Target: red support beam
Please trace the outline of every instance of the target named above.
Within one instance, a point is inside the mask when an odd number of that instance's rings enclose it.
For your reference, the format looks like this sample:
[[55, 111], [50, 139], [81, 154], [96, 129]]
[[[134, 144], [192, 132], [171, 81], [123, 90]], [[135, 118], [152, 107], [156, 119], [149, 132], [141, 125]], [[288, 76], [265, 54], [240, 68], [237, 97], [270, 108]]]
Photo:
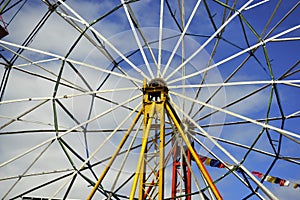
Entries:
[[[184, 195], [186, 200], [191, 200], [191, 196], [188, 194], [191, 194], [191, 171], [189, 167], [188, 166], [187, 161], [191, 166], [191, 153], [187, 150], [186, 154], [187, 156], [187, 160], [178, 156], [178, 154], [180, 154], [178, 145], [177, 144], [173, 151], [173, 157], [172, 176], [172, 189], [171, 198], [176, 199], [177, 193], [181, 190], [178, 188], [180, 185], [180, 178], [183, 183], [184, 187], [182, 191], [184, 193], [179, 195]], [[183, 167], [183, 169], [180, 168]]]

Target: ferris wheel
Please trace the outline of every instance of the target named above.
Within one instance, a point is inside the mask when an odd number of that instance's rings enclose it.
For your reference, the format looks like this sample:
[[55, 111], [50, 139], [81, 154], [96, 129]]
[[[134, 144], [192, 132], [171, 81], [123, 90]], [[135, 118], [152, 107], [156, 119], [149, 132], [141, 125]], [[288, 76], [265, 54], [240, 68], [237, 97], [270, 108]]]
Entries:
[[233, 0], [152, 0], [89, 1], [57, 0], [28, 1], [24, 0], [2, 0], [0, 6], [0, 54], [1, 60], [0, 117], [0, 194], [2, 199], [106, 199], [118, 200], [135, 199], [296, 199], [300, 193], [300, 130], [300, 106], [299, 102], [300, 74], [299, 62], [300, 40], [300, 1], [252, 0], [243, 1]]

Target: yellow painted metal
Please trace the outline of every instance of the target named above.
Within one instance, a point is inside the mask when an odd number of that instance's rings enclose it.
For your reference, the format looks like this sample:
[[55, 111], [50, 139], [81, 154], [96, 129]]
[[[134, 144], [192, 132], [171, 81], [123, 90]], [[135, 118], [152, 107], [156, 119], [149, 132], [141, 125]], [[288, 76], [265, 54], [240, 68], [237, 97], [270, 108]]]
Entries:
[[[162, 200], [164, 199], [165, 153], [165, 113], [167, 112], [189, 150], [198, 167], [215, 196], [218, 200], [222, 199], [217, 189], [212, 180], [189, 141], [189, 140], [183, 131], [180, 125], [180, 120], [168, 101], [168, 89], [163, 85], [159, 85], [156, 87], [148, 86], [145, 80], [144, 82], [143, 89], [143, 107], [139, 112], [114, 153], [95, 185], [88, 198], [90, 200], [106, 175], [133, 128], [138, 121], [141, 115], [143, 115], [143, 123], [142, 144], [131, 191], [129, 199], [134, 200], [137, 187], [139, 187], [138, 199], [144, 199], [146, 196], [150, 198]], [[159, 157], [158, 163], [154, 167], [150, 167], [152, 158], [158, 155]], [[152, 124], [154, 117], [159, 124], [159, 135], [158, 132], [158, 124]], [[152, 136], [149, 132], [154, 128], [156, 132]], [[151, 183], [146, 183], [150, 178], [153, 175], [153, 179]], [[150, 168], [151, 172], [146, 176], [147, 168]], [[151, 143], [148, 148], [149, 137], [150, 138], [152, 137]], [[150, 158], [147, 158], [150, 154], [155, 155]], [[154, 154], [149, 150], [154, 148]], [[147, 157], [147, 153], [150, 153]]]
[[178, 122], [177, 118], [173, 112], [173, 111], [168, 103], [166, 103], [166, 110], [168, 114], [171, 118], [174, 123], [174, 124], [181, 136], [186, 145], [187, 145], [188, 149], [191, 153], [191, 154], [197, 165], [211, 189], [213, 193], [218, 200], [221, 200], [222, 198], [219, 192], [213, 182], [211, 178], [200, 159], [198, 155], [195, 151], [181, 127], [179, 122]]
[[[160, 85], [156, 87], [147, 86], [146, 82], [144, 82], [143, 92], [144, 92], [143, 98], [144, 120], [143, 136], [142, 147], [136, 173], [134, 179], [130, 196], [130, 200], [134, 198], [135, 193], [138, 182], [139, 182], [139, 193], [138, 198], [143, 199], [147, 196], [152, 199], [154, 197], [151, 195], [157, 196], [160, 200], [164, 199], [164, 176], [165, 154], [165, 103], [167, 99], [167, 95], [168, 91], [166, 87]], [[152, 155], [159, 155], [159, 161], [157, 166], [149, 167], [150, 163], [148, 162], [154, 158], [144, 158], [144, 155], [151, 152], [147, 152], [147, 142], [149, 142], [149, 136], [152, 128], [156, 129], [156, 125], [151, 122], [153, 122], [152, 118], [155, 118], [159, 123], [159, 135], [155, 132], [151, 137], [151, 145], [149, 145], [149, 149], [153, 148], [156, 149]], [[146, 176], [146, 166], [150, 168], [151, 172]], [[152, 182], [147, 183], [152, 175]]]
[[[148, 140], [148, 136], [150, 131], [150, 127], [149, 130], [149, 132], [145, 131], [147, 130], [147, 119], [145, 119], [145, 113], [146, 111], [149, 112], [151, 111], [151, 106], [145, 106], [144, 104], [144, 113], [143, 111], [144, 117], [144, 123], [142, 136], [143, 140], [145, 138], [147, 138], [147, 142], [145, 148], [146, 149], [142, 152], [141, 150], [141, 154], [143, 155], [143, 159], [141, 165], [139, 175], [139, 199], [143, 199], [143, 198], [145, 191], [144, 187], [145, 183], [145, 166], [146, 168], [145, 162], [146, 162], [144, 157], [147, 152], [146, 152]], [[155, 112], [155, 107], [154, 110]], [[150, 117], [149, 115], [148, 117]]]
[[[147, 117], [146, 121], [149, 122], [146, 124], [146, 128], [143, 131], [142, 145], [141, 148], [140, 155], [137, 166], [136, 171], [133, 182], [132, 188], [129, 199], [132, 200], [134, 199], [135, 193], [140, 175], [140, 173], [144, 173], [144, 158], [147, 144], [148, 140], [148, 136], [150, 131], [151, 126], [153, 117], [154, 116], [155, 108], [156, 103], [154, 101], [151, 105], [149, 113], [149, 115], [146, 115]], [[140, 180], [141, 184], [142, 186], [143, 180]], [[142, 189], [144, 188], [139, 188]]]
[[136, 116], [131, 125], [124, 136], [123, 137], [116, 150], [110, 159], [108, 163], [100, 176], [92, 190], [89, 195], [87, 199], [87, 200], [91, 200], [99, 186], [110, 168], [115, 159], [119, 153], [119, 152], [126, 141], [131, 132], [138, 121], [141, 115], [143, 110], [141, 109]]
[[164, 106], [165, 104], [165, 99], [164, 99], [160, 106], [160, 139], [159, 158], [159, 164], [158, 185], [159, 186], [158, 191], [158, 198], [159, 200], [163, 200], [164, 198], [164, 175], [165, 151], [165, 112]]
[[[141, 164], [141, 169], [139, 173], [139, 199], [143, 199], [145, 192], [145, 167], [146, 167], [145, 164], [145, 158], [143, 158], [143, 160]], [[147, 143], [145, 148], [146, 150], [147, 148]], [[147, 152], [142, 153], [144, 154]]]

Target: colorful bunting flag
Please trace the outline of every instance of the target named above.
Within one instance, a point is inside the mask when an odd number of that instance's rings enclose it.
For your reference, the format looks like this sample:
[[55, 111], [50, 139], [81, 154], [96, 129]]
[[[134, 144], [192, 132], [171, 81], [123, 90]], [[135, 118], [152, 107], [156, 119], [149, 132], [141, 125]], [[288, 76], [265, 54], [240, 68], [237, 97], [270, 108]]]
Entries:
[[263, 176], [263, 174], [261, 173], [256, 171], [252, 171], [252, 174], [260, 178], [264, 177]]
[[[216, 159], [211, 158], [199, 155], [200, 160], [205, 164], [208, 166], [220, 168], [224, 168], [226, 167], [231, 170], [235, 170], [236, 172], [241, 173], [242, 171], [242, 169], [237, 166], [227, 163], [223, 163], [220, 161]], [[289, 187], [292, 182], [290, 181], [269, 175], [265, 176], [263, 173], [256, 171], [252, 171], [251, 173], [261, 179], [263, 178], [267, 181], [271, 183], [278, 184], [281, 186]], [[300, 184], [298, 183], [293, 183], [293, 188], [300, 188]]]

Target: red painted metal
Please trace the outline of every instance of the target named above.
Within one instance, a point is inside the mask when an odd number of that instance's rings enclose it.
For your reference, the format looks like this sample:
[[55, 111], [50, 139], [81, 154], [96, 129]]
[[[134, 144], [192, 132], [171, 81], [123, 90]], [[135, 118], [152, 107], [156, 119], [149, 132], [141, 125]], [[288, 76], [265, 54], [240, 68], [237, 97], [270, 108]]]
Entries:
[[[189, 150], [186, 151], [187, 159], [182, 158], [178, 155], [180, 154], [178, 145], [176, 145], [173, 151], [173, 157], [172, 176], [172, 185], [171, 198], [175, 199], [179, 199], [175, 197], [178, 197], [176, 196], [181, 195], [185, 196], [185, 200], [191, 200], [191, 196], [188, 194], [191, 194], [191, 171], [189, 167], [188, 166], [188, 162], [190, 166], [191, 164], [191, 154]], [[184, 187], [183, 190], [179, 189], [180, 183], [180, 181], [183, 182]], [[181, 191], [183, 192], [180, 194], [178, 193]]]

